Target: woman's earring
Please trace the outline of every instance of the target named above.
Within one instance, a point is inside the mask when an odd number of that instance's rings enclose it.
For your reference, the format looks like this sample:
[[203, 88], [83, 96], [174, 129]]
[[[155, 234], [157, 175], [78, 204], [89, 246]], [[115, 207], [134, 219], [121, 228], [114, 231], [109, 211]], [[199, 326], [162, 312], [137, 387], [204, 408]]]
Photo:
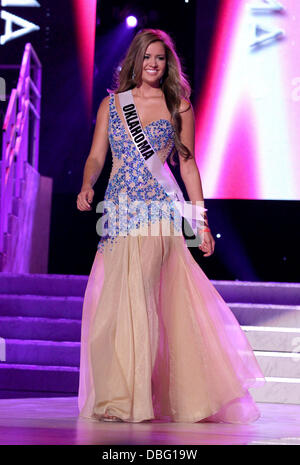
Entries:
[[132, 80], [134, 80], [135, 76], [135, 72], [133, 70], [132, 75]]

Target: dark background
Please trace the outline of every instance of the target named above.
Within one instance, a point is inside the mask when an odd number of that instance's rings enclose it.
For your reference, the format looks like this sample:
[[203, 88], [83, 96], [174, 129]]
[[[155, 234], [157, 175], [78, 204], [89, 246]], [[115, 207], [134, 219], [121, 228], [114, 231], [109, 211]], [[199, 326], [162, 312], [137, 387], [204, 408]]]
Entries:
[[[104, 169], [94, 187], [95, 193], [92, 212], [80, 212], [76, 207], [76, 197], [80, 191], [84, 166], [91, 144], [97, 110], [102, 99], [112, 84], [113, 71], [124, 54], [134, 34], [143, 26], [162, 29], [169, 33], [174, 40], [185, 71], [189, 77], [192, 89], [191, 102], [195, 103], [202, 89], [215, 30], [220, 0], [190, 0], [187, 5], [184, 0], [164, 1], [132, 1], [102, 0], [98, 2], [97, 9], [93, 102], [92, 120], [87, 120], [83, 111], [85, 97], [81, 87], [74, 25], [72, 0], [41, 0], [41, 8], [18, 8], [18, 14], [39, 24], [41, 30], [31, 34], [30, 39], [43, 65], [42, 109], [39, 170], [41, 174], [53, 178], [53, 189], [48, 273], [61, 274], [89, 274], [99, 238], [96, 232], [96, 223], [99, 218], [95, 211], [97, 203], [103, 199], [111, 167], [111, 153], [108, 152]], [[215, 253], [210, 257], [203, 257], [202, 252], [194, 248], [189, 250], [210, 279], [299, 282], [298, 262], [299, 258], [299, 202], [291, 201], [241, 200], [232, 199], [222, 200], [205, 198], [205, 202], [211, 229], [216, 241]], [[27, 37], [14, 41], [1, 49], [1, 63], [20, 64]], [[134, 14], [141, 20], [135, 30], [124, 32], [124, 19], [129, 14]], [[11, 88], [15, 86], [17, 73], [11, 70], [9, 80]], [[0, 101], [1, 107], [0, 115], [4, 115], [5, 107]], [[175, 174], [184, 192], [184, 188], [175, 169]], [[17, 12], [12, 7], [8, 11]]]

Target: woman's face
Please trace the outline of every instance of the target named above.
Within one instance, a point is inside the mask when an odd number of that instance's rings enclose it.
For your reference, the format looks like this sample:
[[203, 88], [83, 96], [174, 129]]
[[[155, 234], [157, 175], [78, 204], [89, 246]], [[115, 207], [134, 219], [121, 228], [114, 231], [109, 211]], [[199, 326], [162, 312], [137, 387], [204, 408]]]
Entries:
[[151, 85], [158, 85], [161, 78], [164, 74], [166, 67], [166, 55], [164, 46], [161, 41], [157, 41], [150, 44], [147, 48], [144, 56], [143, 65], [142, 80], [147, 83]]

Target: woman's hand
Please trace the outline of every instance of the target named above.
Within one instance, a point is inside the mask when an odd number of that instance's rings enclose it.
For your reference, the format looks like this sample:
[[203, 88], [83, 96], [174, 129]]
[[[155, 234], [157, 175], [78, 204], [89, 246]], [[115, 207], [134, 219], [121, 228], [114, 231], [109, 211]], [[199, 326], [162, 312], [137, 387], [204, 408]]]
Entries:
[[197, 247], [205, 254], [202, 256], [206, 257], [212, 255], [214, 251], [215, 245], [215, 241], [210, 231], [199, 231], [198, 235], [200, 236], [201, 244]]
[[77, 199], [77, 208], [82, 211], [91, 210], [91, 207], [90, 203], [92, 202], [94, 195], [94, 191], [91, 187], [87, 187], [87, 188], [82, 187], [81, 192], [78, 194]]

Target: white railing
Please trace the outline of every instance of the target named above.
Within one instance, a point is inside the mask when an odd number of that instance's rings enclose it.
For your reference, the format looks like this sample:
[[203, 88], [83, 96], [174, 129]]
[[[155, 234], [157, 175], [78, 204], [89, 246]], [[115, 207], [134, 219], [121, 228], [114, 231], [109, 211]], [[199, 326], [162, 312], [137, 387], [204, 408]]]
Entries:
[[[0, 231], [0, 254], [4, 252], [5, 236], [8, 232], [9, 217], [12, 213], [13, 205], [13, 199], [21, 197], [21, 184], [24, 177], [24, 172], [25, 162], [30, 163], [38, 172], [39, 150], [40, 115], [42, 66], [31, 44], [27, 43], [24, 51], [17, 86], [17, 88], [12, 90], [3, 124], [2, 145], [1, 182]], [[15, 182], [15, 189], [12, 187]]]

